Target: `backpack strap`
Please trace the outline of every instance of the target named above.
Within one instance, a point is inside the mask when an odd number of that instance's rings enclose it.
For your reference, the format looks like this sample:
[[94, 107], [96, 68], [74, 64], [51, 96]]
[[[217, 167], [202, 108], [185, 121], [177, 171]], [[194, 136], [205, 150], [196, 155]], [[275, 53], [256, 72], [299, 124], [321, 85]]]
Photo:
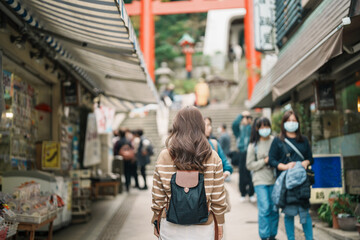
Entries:
[[303, 159], [301, 160], [305, 160], [304, 156], [303, 156], [299, 150], [286, 138], [285, 137], [285, 141], [284, 139], [285, 143], [287, 143], [298, 155], [299, 156]]

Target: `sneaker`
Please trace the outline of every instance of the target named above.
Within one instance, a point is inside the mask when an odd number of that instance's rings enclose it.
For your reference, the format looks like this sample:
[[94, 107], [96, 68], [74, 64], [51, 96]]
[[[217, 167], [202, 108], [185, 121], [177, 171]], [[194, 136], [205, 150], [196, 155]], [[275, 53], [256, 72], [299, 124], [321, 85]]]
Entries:
[[245, 197], [240, 197], [240, 201], [241, 203], [245, 202], [246, 198], [245, 200]]
[[257, 200], [255, 196], [251, 196], [249, 199], [251, 203], [255, 203]]

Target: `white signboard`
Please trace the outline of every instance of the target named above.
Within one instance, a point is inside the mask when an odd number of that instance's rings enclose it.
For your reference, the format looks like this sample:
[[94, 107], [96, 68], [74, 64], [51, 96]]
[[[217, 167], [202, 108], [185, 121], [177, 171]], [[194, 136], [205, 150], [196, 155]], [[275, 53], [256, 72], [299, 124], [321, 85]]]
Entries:
[[112, 133], [112, 125], [114, 120], [115, 114], [115, 110], [111, 108], [105, 106], [101, 106], [99, 107], [95, 106], [95, 110], [94, 110], [96, 118], [97, 125], [97, 129], [99, 134], [110, 133]]
[[84, 151], [84, 156], [83, 163], [84, 167], [87, 167], [98, 164], [101, 162], [101, 145], [97, 129], [97, 125], [95, 115], [93, 112], [88, 115], [87, 122], [86, 135]]
[[275, 25], [275, 0], [254, 0], [254, 21], [255, 43], [255, 49], [262, 52], [265, 51], [275, 51], [275, 36], [273, 32]]

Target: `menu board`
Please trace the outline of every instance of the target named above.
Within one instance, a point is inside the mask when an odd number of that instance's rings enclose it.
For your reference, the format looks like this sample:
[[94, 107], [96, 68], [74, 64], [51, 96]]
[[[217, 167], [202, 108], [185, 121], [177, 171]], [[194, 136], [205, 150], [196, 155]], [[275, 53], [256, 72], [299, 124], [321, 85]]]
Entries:
[[315, 89], [315, 94], [317, 109], [320, 110], [332, 110], [336, 109], [336, 97], [335, 92], [334, 81], [318, 81], [320, 82], [316, 82]]

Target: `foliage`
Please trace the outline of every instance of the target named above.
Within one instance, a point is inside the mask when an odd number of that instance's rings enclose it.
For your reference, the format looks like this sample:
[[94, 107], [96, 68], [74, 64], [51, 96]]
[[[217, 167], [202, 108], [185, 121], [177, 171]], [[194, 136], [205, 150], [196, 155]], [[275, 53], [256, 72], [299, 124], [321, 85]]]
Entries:
[[332, 227], [332, 219], [331, 208], [329, 204], [327, 203], [323, 203], [319, 209], [318, 208], [318, 212], [317, 212], [320, 219], [325, 222], [328, 223], [329, 227]]
[[275, 133], [279, 134], [281, 131], [281, 124], [282, 118], [284, 114], [284, 112], [283, 111], [279, 111], [272, 114], [271, 118], [272, 124], [272, 129]]
[[[168, 62], [171, 68], [171, 62], [177, 57], [182, 55], [181, 48], [177, 43], [180, 39], [184, 33], [188, 33], [197, 43], [200, 39], [200, 37], [205, 35], [206, 19], [208, 13], [198, 13], [194, 14], [184, 14], [156, 16], [154, 16], [155, 24], [155, 47], [156, 65], [160, 66], [161, 62]], [[131, 20], [135, 30], [139, 38], [140, 16], [131, 16]]]
[[350, 214], [348, 215], [354, 216], [354, 202], [355, 198], [352, 196], [348, 194], [344, 193], [345, 194], [339, 194], [335, 199], [332, 205], [332, 212], [336, 215], [340, 214], [341, 213]]
[[304, 104], [299, 103], [295, 103], [294, 105], [293, 103], [292, 109], [296, 112], [299, 117], [301, 129], [300, 128], [301, 133], [302, 133], [307, 136], [310, 136], [311, 124], [311, 118], [307, 113]]
[[195, 86], [197, 84], [197, 80], [193, 79], [183, 80], [181, 80], [177, 79], [179, 80], [174, 80], [173, 83], [175, 86], [174, 92], [177, 94], [185, 94], [194, 92]]

